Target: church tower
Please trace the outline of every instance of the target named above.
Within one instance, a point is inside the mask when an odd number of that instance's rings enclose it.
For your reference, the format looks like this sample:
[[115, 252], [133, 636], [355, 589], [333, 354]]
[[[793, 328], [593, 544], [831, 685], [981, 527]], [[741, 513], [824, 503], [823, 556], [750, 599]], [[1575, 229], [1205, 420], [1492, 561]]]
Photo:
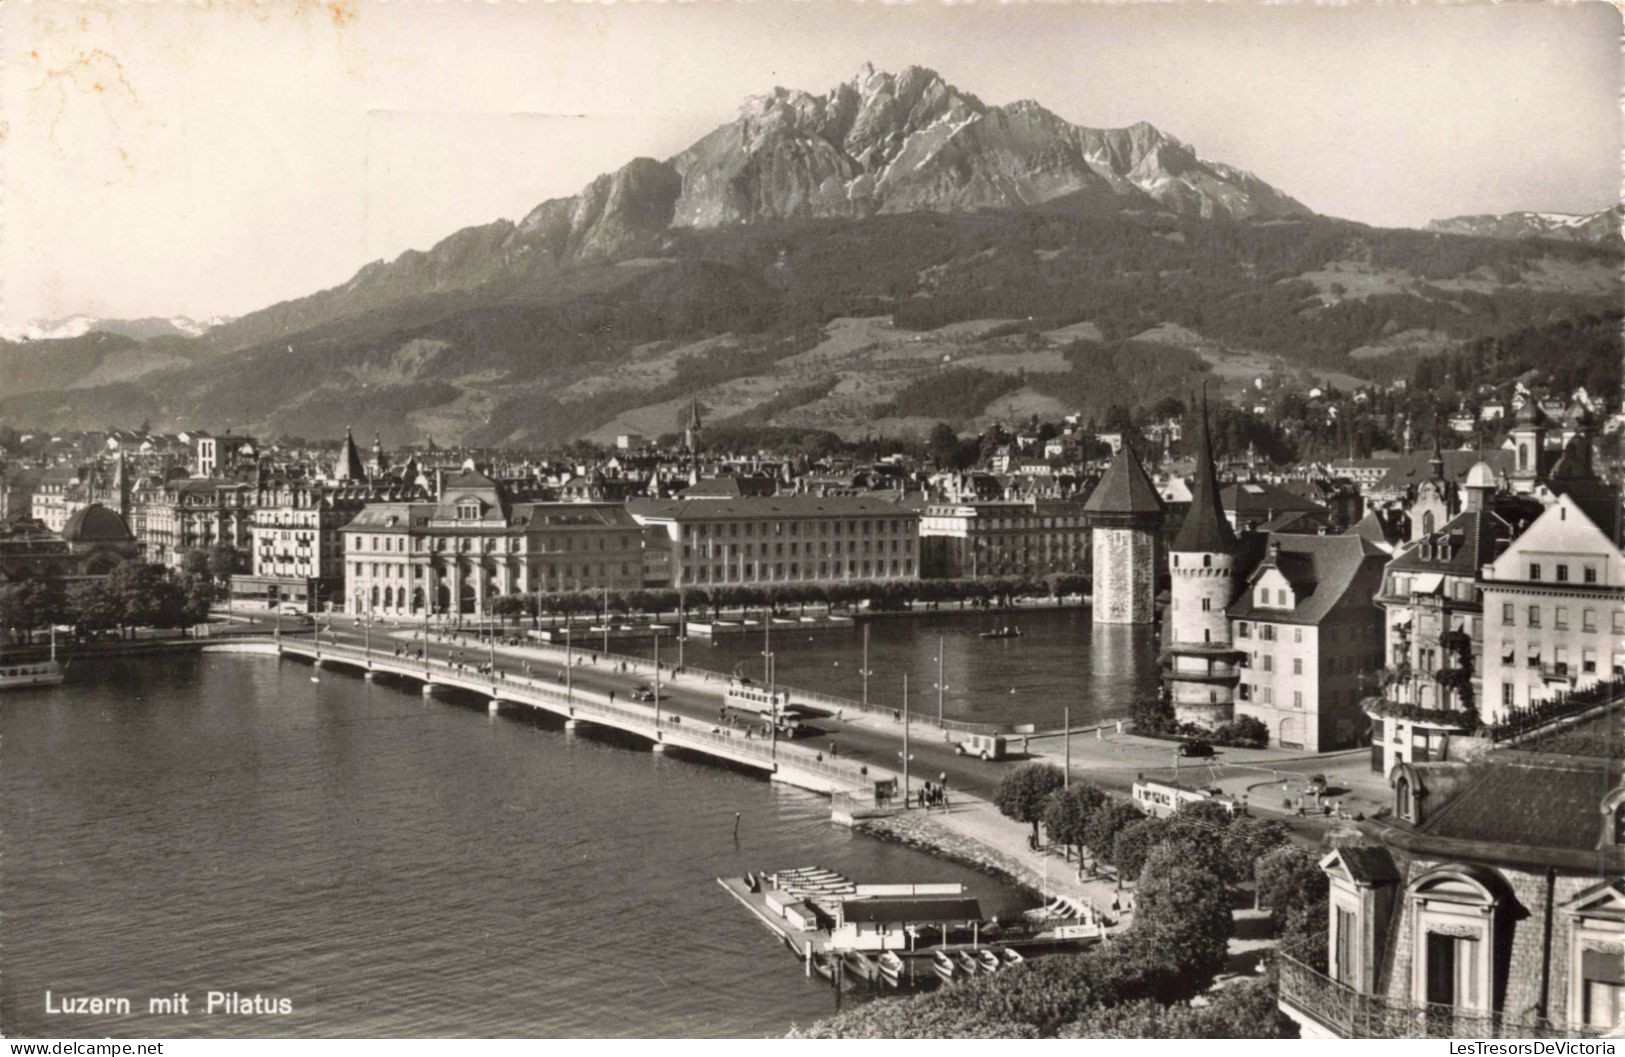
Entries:
[[339, 457], [334, 467], [333, 476], [334, 480], [361, 480], [367, 475], [351, 431], [348, 426]]
[[691, 400], [690, 413], [684, 432], [684, 449], [691, 453], [697, 452], [702, 429], [702, 425], [698, 407], [697, 400]]
[[1091, 530], [1092, 560], [1092, 622], [1099, 624], [1149, 624], [1155, 621], [1154, 593], [1158, 534], [1164, 514], [1163, 502], [1126, 437], [1116, 457], [1085, 505], [1085, 515]]
[[375, 432], [374, 443], [371, 450], [371, 456], [367, 465], [368, 477], [372, 479], [377, 479], [383, 476], [388, 467], [387, 458], [381, 444], [381, 439], [379, 434]]
[[1514, 447], [1514, 467], [1511, 477], [1513, 489], [1520, 494], [1529, 494], [1544, 478], [1543, 467], [1546, 418], [1533, 394], [1529, 394], [1516, 414], [1514, 427], [1510, 432]]
[[1202, 404], [1197, 470], [1190, 509], [1170, 550], [1170, 606], [1167, 617], [1164, 681], [1178, 721], [1212, 729], [1233, 719], [1235, 689], [1240, 680], [1239, 661], [1244, 652], [1233, 648], [1227, 609], [1233, 595], [1240, 547], [1220, 501], [1204, 392]]

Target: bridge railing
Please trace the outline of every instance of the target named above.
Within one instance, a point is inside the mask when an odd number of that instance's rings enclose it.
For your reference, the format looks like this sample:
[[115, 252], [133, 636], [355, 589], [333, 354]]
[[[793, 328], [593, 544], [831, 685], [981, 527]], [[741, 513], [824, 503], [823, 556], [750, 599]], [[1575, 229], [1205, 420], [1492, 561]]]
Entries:
[[612, 717], [636, 729], [634, 733], [664, 735], [718, 747], [733, 755], [752, 757], [771, 768], [776, 762], [862, 788], [874, 780], [862, 766], [824, 761], [819, 753], [784, 742], [775, 747], [771, 741], [745, 737], [743, 731], [707, 729], [704, 722], [671, 715], [657, 718], [653, 708], [642, 709], [607, 703], [596, 691], [574, 690], [569, 692], [525, 676], [493, 676], [470, 669], [459, 669], [437, 658], [428, 660], [365, 649], [344, 644], [283, 639], [282, 647], [369, 664], [380, 664], [399, 668], [410, 674], [422, 673], [471, 685], [481, 692], [522, 701], [526, 695], [542, 698], [562, 706], [584, 719]]

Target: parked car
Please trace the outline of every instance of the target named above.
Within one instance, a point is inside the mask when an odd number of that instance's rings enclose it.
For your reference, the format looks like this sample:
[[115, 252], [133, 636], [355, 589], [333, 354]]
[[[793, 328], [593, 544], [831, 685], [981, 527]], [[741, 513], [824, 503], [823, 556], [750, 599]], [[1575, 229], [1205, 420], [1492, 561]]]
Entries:
[[1180, 757], [1197, 758], [1211, 757], [1216, 754], [1213, 747], [1208, 741], [1198, 739], [1182, 743], [1179, 749]]
[[631, 694], [631, 699], [635, 702], [648, 703], [657, 701], [657, 696], [655, 690], [646, 683], [637, 687]]

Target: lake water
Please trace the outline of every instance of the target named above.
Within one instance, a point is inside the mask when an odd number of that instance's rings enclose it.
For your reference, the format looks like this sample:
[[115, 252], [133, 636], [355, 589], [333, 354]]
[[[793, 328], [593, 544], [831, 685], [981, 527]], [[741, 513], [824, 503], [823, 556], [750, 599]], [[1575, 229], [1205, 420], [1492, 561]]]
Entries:
[[[6, 696], [0, 711], [0, 1029], [5, 1035], [776, 1035], [832, 1011], [833, 994], [713, 882], [716, 875], [818, 862], [863, 880], [958, 880], [969, 884], [990, 915], [1030, 906], [1029, 896], [971, 870], [831, 826], [827, 800], [607, 734], [566, 733], [556, 721], [519, 715], [488, 716], [479, 701], [427, 700], [407, 689], [330, 672], [312, 684], [308, 667], [248, 656], [184, 656], [74, 664], [66, 687]], [[948, 677], [975, 686], [1056, 679], [1031, 661], [1031, 637], [1006, 654], [981, 649]], [[289, 999], [293, 1013], [279, 1016], [204, 1015], [199, 1008], [208, 990]], [[128, 996], [133, 1016], [48, 1016], [45, 991], [58, 995]], [[934, 639], [927, 624], [894, 620], [875, 631], [917, 671]], [[189, 994], [192, 1016], [147, 1016], [147, 998]], [[822, 645], [807, 652], [805, 674], [819, 673]], [[787, 649], [780, 672], [803, 672]]]
[[[1150, 627], [1092, 626], [1087, 609], [1041, 609], [982, 617], [946, 608], [937, 613], [869, 620], [869, 700], [901, 707], [903, 674], [908, 672], [911, 707], [936, 714], [939, 637], [942, 645], [942, 711], [948, 718], [991, 723], [1036, 723], [1042, 728], [1059, 728], [1066, 707], [1074, 723], [1131, 716], [1135, 700], [1158, 692], [1157, 643]], [[772, 632], [777, 678], [787, 684], [858, 699], [862, 696], [862, 628], [814, 633]], [[737, 671], [755, 678], [763, 677], [763, 635], [758, 632], [745, 636], [723, 636], [713, 644], [695, 635], [685, 646], [684, 663], [725, 672]], [[1021, 639], [986, 640], [979, 633], [1008, 625], [1021, 628]], [[663, 659], [675, 659], [667, 643]], [[618, 651], [633, 652], [626, 644], [617, 644]]]

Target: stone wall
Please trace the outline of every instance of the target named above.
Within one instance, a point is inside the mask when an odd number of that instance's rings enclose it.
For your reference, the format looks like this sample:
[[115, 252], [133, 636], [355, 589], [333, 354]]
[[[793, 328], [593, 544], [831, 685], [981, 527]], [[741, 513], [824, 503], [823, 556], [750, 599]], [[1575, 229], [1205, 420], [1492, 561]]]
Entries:
[[1148, 624], [1155, 620], [1154, 594], [1156, 541], [1153, 533], [1145, 529], [1101, 526], [1093, 529], [1093, 622], [1109, 624]]

